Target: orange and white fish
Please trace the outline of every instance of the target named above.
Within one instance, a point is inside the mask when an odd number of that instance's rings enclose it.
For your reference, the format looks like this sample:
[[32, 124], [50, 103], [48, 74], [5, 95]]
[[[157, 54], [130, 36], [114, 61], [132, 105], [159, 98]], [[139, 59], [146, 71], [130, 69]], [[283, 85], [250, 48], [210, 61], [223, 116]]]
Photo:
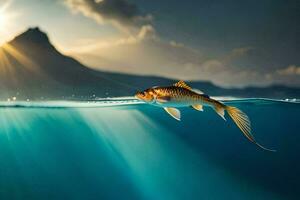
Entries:
[[225, 121], [225, 111], [227, 111], [228, 115], [232, 118], [235, 123], [249, 140], [265, 150], [272, 151], [275, 150], [268, 149], [257, 143], [252, 134], [251, 135], [251, 130], [250, 121], [247, 115], [237, 108], [236, 107], [228, 106], [219, 101], [211, 98], [207, 95], [198, 90], [194, 90], [183, 81], [180, 81], [171, 86], [163, 87], [154, 87], [147, 89], [142, 92], [138, 92], [135, 97], [145, 102], [156, 106], [163, 107], [167, 113], [177, 120], [181, 120], [181, 115], [179, 110], [176, 108], [181, 107], [191, 107], [199, 111], [203, 111], [203, 106], [208, 106], [213, 108], [219, 116], [220, 115]]

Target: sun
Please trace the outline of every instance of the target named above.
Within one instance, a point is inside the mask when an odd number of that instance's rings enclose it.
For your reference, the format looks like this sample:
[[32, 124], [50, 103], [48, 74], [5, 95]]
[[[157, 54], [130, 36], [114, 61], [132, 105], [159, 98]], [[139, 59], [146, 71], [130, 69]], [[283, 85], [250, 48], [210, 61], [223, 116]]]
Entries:
[[0, 31], [4, 31], [7, 27], [6, 28], [7, 24], [8, 18], [9, 17], [7, 13], [7, 8], [9, 7], [10, 3], [10, 1], [7, 1], [4, 5], [0, 5]]
[[4, 29], [6, 25], [6, 19], [7, 21], [5, 13], [0, 11], [0, 30]]
[[10, 5], [11, 7], [12, 0], [5, 0], [3, 4], [3, 0], [0, 0], [1, 1], [0, 6], [0, 32], [2, 32], [2, 33], [7, 31], [8, 27], [11, 23], [12, 16], [13, 18], [15, 14], [16, 13], [11, 13], [9, 10]]
[[15, 12], [11, 12], [9, 9], [11, 5], [12, 1], [13, 0], [0, 0], [0, 46], [2, 46], [2, 44], [11, 38], [13, 31], [14, 33], [15, 25], [14, 20], [19, 14]]

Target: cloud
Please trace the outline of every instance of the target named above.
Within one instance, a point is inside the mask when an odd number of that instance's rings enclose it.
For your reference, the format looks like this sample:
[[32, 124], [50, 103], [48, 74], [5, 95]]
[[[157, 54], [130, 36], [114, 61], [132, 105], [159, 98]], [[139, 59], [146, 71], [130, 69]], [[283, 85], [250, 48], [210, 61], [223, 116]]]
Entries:
[[126, 0], [64, 0], [66, 5], [74, 12], [79, 13], [94, 20], [100, 24], [106, 23], [110, 23], [127, 34], [117, 38], [106, 38], [87, 40], [68, 50], [67, 53], [74, 56], [85, 64], [94, 68], [102, 70], [135, 74], [146, 75], [154, 75], [187, 80], [206, 80], [222, 86], [237, 86], [258, 85], [260, 86], [275, 83], [300, 86], [299, 76], [300, 72], [300, 66], [292, 65], [282, 69], [278, 69], [268, 56], [262, 49], [250, 46], [245, 46], [234, 48], [225, 53], [212, 55], [197, 49], [191, 47], [178, 41], [162, 39], [157, 33], [152, 24], [152, 15], [146, 15], [142, 13], [136, 5]]
[[300, 77], [299, 79], [300, 73], [300, 67], [295, 65], [287, 65], [289, 66], [280, 69], [276, 69], [265, 74], [265, 78], [271, 81], [272, 83], [281, 84], [299, 87], [300, 85]]
[[[231, 64], [238, 56], [244, 56], [251, 49], [247, 47], [238, 50], [234, 49], [228, 52], [228, 54], [222, 57], [214, 57], [208, 56], [204, 53], [175, 41], [167, 41], [163, 40], [157, 36], [154, 29], [150, 26], [144, 29], [135, 37], [129, 37], [105, 42], [105, 46], [100, 44], [103, 40], [85, 52], [75, 51], [69, 53], [88, 66], [101, 70], [143, 75], [155, 75], [177, 79], [190, 80], [200, 80], [211, 81], [216, 84], [227, 87], [234, 86], [236, 87], [250, 85], [267, 85], [271, 83], [273, 79], [267, 79], [264, 73], [260, 73], [255, 69], [241, 69]], [[81, 46], [79, 49], [83, 49]]]
[[126, 36], [119, 38], [108, 38], [104, 39], [102, 38], [98, 40], [92, 39], [80, 39], [76, 41], [72, 48], [66, 49], [64, 50], [69, 54], [83, 54], [91, 52], [97, 52], [102, 49], [110, 49], [119, 46], [132, 45], [144, 42], [151, 40], [153, 41], [156, 40], [160, 40], [156, 33], [155, 29], [150, 25], [143, 25], [137, 34], [133, 35]]
[[177, 42], [173, 40], [171, 40], [170, 43], [171, 46], [176, 47], [184, 47], [184, 44], [182, 43]]
[[152, 39], [158, 38], [157, 37], [156, 32], [154, 28], [152, 27], [154, 26], [149, 25], [146, 25], [142, 26], [137, 36], [139, 40]]
[[287, 76], [296, 76], [294, 75], [300, 76], [300, 66], [293, 65], [289, 65], [288, 67], [281, 69], [277, 70], [276, 73], [280, 75]]
[[247, 55], [251, 50], [255, 50], [254, 49], [253, 47], [248, 47], [248, 46], [246, 47], [234, 48], [231, 52], [224, 57], [223, 60], [224, 63], [230, 63], [236, 59], [238, 59], [242, 57]]
[[149, 15], [143, 15], [135, 4], [131, 3], [126, 0], [65, 0], [65, 4], [75, 13], [80, 13], [87, 17], [91, 18], [101, 24], [108, 22], [112, 24], [118, 28], [129, 33], [135, 30], [135, 29], [139, 29], [145, 25], [149, 24], [152, 20], [152, 16], [148, 14]]
[[300, 67], [296, 65], [287, 65], [289, 66], [279, 69], [275, 70], [272, 72], [267, 73], [266, 78], [270, 79], [273, 83], [282, 84], [299, 87], [300, 85], [300, 77], [299, 79], [300, 73]]
[[[292, 65], [280, 70], [273, 70], [265, 71], [265, 69], [259, 69], [255, 66], [249, 67], [242, 67], [234, 65], [235, 60], [247, 55], [250, 51], [250, 48], [246, 47], [242, 50], [231, 49], [225, 56], [215, 57], [207, 56], [205, 52], [202, 52], [174, 41], [166, 41], [159, 38], [151, 28], [145, 28], [138, 36], [106, 41], [104, 45], [99, 43], [92, 48], [84, 52], [78, 52], [74, 51], [70, 54], [75, 57], [88, 66], [101, 70], [133, 74], [146, 75], [153, 75], [186, 80], [199, 80], [210, 81], [218, 85], [225, 87], [242, 87], [251, 85], [256, 86], [264, 86], [272, 84], [282, 84], [294, 86], [300, 85], [299, 72], [299, 67]], [[294, 74], [294, 76], [286, 74]]]
[[[282, 69], [265, 70], [265, 68], [260, 69], [255, 66], [243, 67], [234, 65], [235, 60], [247, 55], [247, 51], [236, 53], [237, 51], [233, 49], [224, 56], [216, 57], [207, 56], [205, 52], [200, 51], [179, 43], [178, 44], [173, 41], [166, 41], [159, 38], [151, 28], [146, 28], [142, 33], [136, 34], [139, 36], [119, 39], [104, 42], [103, 40], [91, 48], [84, 52], [74, 51], [70, 54], [75, 57], [88, 66], [101, 70], [133, 74], [146, 75], [153, 75], [186, 80], [201, 80], [210, 81], [218, 85], [225, 87], [242, 87], [250, 85], [257, 86], [264, 86], [276, 83], [294, 86], [300, 86], [299, 71], [299, 67], [292, 65]], [[82, 45], [79, 49], [83, 49]]]

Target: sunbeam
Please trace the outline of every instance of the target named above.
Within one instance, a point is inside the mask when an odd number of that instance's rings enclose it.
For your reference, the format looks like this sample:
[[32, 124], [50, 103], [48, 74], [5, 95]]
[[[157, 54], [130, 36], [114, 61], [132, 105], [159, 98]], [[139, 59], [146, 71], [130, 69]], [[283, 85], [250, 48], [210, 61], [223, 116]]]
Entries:
[[9, 44], [4, 44], [2, 47], [4, 51], [5, 52], [15, 59], [21, 64], [31, 71], [36, 71], [36, 70], [38, 67], [38, 65], [32, 60], [23, 53], [13, 46]]
[[[1, 46], [0, 49], [0, 72], [1, 74], [5, 74], [5, 77], [13, 84], [17, 84], [20, 80], [17, 78], [20, 73], [26, 72], [31, 73], [36, 75], [38, 74], [42, 74], [41, 70], [38, 64], [29, 57], [24, 53], [13, 46], [13, 45], [7, 43]], [[13, 67], [15, 66], [20, 66], [18, 67]]]

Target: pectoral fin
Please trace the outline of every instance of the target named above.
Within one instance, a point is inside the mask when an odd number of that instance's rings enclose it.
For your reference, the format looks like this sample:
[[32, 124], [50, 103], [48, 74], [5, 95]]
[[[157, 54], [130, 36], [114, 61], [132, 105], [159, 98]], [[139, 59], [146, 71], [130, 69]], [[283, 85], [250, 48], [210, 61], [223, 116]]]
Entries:
[[179, 121], [180, 121], [181, 115], [179, 110], [175, 108], [168, 107], [164, 107], [165, 111], [169, 114], [174, 118]]
[[202, 111], [203, 111], [203, 106], [199, 104], [195, 105], [191, 105], [191, 108], [192, 106], [195, 110]]

